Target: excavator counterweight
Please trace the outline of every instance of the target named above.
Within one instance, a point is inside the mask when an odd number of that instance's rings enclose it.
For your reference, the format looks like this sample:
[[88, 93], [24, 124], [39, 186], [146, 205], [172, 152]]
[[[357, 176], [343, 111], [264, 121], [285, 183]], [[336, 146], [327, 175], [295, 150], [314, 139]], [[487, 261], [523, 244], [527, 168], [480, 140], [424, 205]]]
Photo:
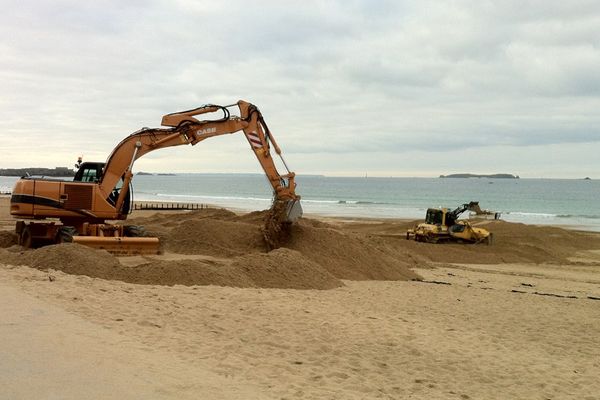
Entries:
[[[271, 133], [257, 107], [250, 103], [241, 100], [230, 106], [207, 105], [190, 110], [168, 114], [163, 117], [161, 124], [167, 128], [144, 128], [126, 137], [115, 147], [105, 163], [77, 161], [78, 170], [73, 181], [58, 180], [40, 177], [24, 177], [16, 182], [11, 199], [11, 215], [19, 219], [16, 230], [21, 244], [27, 247], [48, 243], [73, 242], [104, 249], [117, 254], [141, 254], [157, 252], [159, 248], [159, 239], [141, 236], [137, 230], [106, 222], [112, 220], [125, 220], [131, 209], [131, 184], [134, 162], [147, 153], [164, 148], [186, 144], [193, 145], [212, 137], [239, 132], [243, 133], [273, 189], [273, 205], [266, 218], [263, 233], [268, 249], [276, 248], [284, 242], [290, 225], [302, 215], [300, 196], [295, 193], [295, 174], [289, 170]], [[279, 174], [270, 150], [272, 146], [286, 170], [286, 174]], [[221, 111], [221, 118], [210, 120], [198, 120], [196, 116]], [[231, 116], [229, 108], [238, 106], [240, 116]]]

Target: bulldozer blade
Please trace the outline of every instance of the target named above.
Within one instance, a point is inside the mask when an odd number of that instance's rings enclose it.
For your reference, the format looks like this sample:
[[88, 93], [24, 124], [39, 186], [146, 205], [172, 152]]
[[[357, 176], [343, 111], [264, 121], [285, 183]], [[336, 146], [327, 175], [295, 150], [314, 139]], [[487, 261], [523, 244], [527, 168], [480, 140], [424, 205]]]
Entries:
[[117, 256], [126, 256], [146, 254], [159, 254], [160, 243], [158, 238], [144, 237], [111, 237], [89, 236], [73, 236], [73, 243], [77, 243], [83, 245], [98, 249], [103, 249]]

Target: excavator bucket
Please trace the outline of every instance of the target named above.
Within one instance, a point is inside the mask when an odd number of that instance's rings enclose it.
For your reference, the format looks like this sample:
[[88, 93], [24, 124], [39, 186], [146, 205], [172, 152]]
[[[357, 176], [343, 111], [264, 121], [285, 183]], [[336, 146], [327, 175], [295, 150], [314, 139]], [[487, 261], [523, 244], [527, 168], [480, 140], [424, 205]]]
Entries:
[[285, 202], [285, 209], [284, 218], [285, 222], [293, 223], [302, 216], [303, 212], [301, 204], [299, 200], [290, 200]]
[[98, 249], [103, 249], [117, 256], [125, 256], [149, 254], [158, 254], [159, 252], [160, 243], [158, 238], [148, 237], [112, 237], [90, 236], [73, 236], [72, 242]]
[[267, 214], [265, 218], [265, 223], [262, 230], [264, 239], [269, 250], [272, 250], [278, 248], [288, 240], [292, 223], [302, 216], [303, 211], [299, 200], [276, 200]]

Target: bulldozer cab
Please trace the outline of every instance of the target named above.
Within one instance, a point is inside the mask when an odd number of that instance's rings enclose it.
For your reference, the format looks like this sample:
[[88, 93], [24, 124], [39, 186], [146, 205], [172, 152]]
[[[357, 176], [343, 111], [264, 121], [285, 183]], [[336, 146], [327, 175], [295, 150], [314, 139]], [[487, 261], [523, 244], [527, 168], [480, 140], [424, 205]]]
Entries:
[[427, 224], [436, 225], [443, 225], [444, 223], [444, 211], [440, 209], [428, 209], [426, 214], [426, 218], [425, 221]]

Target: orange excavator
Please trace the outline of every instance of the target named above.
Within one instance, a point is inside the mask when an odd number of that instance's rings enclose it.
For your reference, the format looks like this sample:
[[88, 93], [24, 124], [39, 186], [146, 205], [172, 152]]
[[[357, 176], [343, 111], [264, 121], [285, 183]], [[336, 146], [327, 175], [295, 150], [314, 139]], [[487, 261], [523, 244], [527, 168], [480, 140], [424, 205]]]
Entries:
[[[105, 249], [115, 254], [124, 255], [158, 253], [160, 245], [158, 238], [146, 237], [141, 227], [130, 225], [110, 224], [109, 220], [125, 220], [131, 209], [131, 192], [130, 185], [133, 175], [132, 169], [135, 161], [149, 152], [169, 147], [189, 144], [194, 145], [208, 138], [242, 131], [261, 165], [273, 189], [273, 204], [265, 218], [263, 236], [269, 249], [278, 247], [285, 238], [291, 224], [303, 214], [299, 197], [295, 192], [295, 174], [291, 172], [281, 155], [281, 151], [257, 107], [241, 100], [234, 104], [223, 106], [209, 104], [191, 110], [167, 114], [162, 119], [161, 125], [169, 128], [144, 128], [128, 136], [115, 147], [106, 162], [81, 162], [73, 180], [69, 181], [40, 177], [23, 177], [17, 181], [12, 193], [10, 210], [13, 217], [17, 218], [16, 230], [21, 246], [32, 247], [52, 243], [73, 242], [97, 248]], [[283, 175], [278, 172], [270, 151], [271, 145], [280, 158], [287, 172]], [[222, 111], [222, 117], [214, 120], [198, 120], [195, 116]], [[228, 108], [239, 107], [239, 116], [232, 116]]]

